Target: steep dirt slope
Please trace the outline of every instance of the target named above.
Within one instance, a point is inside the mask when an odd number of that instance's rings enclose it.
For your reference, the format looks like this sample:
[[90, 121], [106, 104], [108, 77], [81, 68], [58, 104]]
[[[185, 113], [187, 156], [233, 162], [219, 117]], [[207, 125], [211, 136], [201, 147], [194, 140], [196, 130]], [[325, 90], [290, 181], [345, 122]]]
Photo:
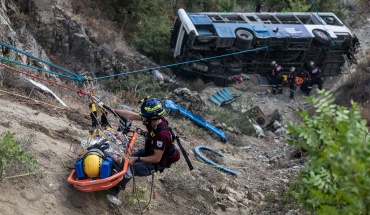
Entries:
[[[80, 140], [88, 137], [88, 130], [80, 126], [73, 121], [69, 121], [64, 114], [52, 116], [13, 101], [1, 100], [0, 113], [3, 120], [0, 124], [0, 128], [3, 133], [7, 131], [16, 132], [16, 139], [24, 143], [24, 147], [37, 156], [41, 169], [39, 173], [25, 176], [5, 179], [0, 183], [1, 194], [0, 199], [0, 205], [2, 209], [2, 214], [102, 214], [120, 211], [125, 214], [138, 214], [135, 208], [117, 208], [107, 201], [105, 196], [106, 192], [88, 193], [83, 193], [76, 190], [69, 185], [66, 180], [74, 161], [77, 157], [76, 149]], [[265, 177], [267, 174], [265, 169], [259, 169], [261, 164], [255, 163], [253, 157], [243, 156], [244, 152], [235, 149], [231, 146], [214, 141], [213, 147], [224, 148], [224, 153], [229, 159], [221, 161], [224, 165], [236, 168], [241, 173], [241, 177], [234, 177], [207, 166], [196, 160], [193, 155], [190, 155], [196, 169], [190, 173], [183, 159], [179, 163], [161, 175], [156, 174], [155, 186], [157, 193], [157, 200], [152, 202], [158, 207], [148, 214], [163, 214], [169, 211], [179, 214], [211, 214], [217, 212], [219, 208], [213, 208], [217, 201], [223, 202], [225, 197], [215, 198], [221, 189], [229, 188], [246, 190], [245, 186], [252, 186], [259, 184], [256, 177], [265, 180], [264, 184], [276, 183]], [[245, 137], [245, 144], [250, 145], [251, 151], [255, 146], [267, 148], [269, 144], [255, 138]], [[190, 135], [187, 140], [182, 141], [189, 152], [192, 146], [199, 144], [208, 145], [204, 140], [198, 140]], [[138, 187], [146, 187], [150, 189], [150, 177], [146, 178], [137, 178]], [[130, 187], [124, 192], [119, 195], [123, 200], [130, 191]], [[228, 210], [235, 211], [231, 203]]]

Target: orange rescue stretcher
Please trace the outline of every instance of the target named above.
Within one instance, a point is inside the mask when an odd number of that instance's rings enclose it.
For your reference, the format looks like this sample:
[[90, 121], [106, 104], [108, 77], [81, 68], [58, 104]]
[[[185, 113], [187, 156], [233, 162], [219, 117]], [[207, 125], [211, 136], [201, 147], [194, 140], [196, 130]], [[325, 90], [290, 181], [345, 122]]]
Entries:
[[[124, 158], [124, 162], [122, 171], [121, 171], [103, 179], [101, 178], [89, 178], [79, 179], [77, 178], [75, 169], [73, 169], [67, 180], [69, 184], [71, 184], [77, 189], [84, 192], [91, 192], [98, 191], [107, 190], [118, 184], [123, 178], [125, 173], [126, 173], [129, 166], [129, 162], [128, 159]], [[130, 130], [130, 134], [128, 137], [130, 141], [129, 144], [126, 154], [126, 158], [130, 155], [138, 134], [138, 132], [134, 130]]]

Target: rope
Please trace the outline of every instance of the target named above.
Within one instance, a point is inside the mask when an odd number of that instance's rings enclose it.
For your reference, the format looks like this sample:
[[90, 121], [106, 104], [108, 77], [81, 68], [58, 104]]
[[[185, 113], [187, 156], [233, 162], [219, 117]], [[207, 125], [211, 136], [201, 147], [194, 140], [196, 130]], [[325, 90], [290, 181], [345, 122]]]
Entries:
[[198, 155], [201, 159], [207, 163], [216, 167], [221, 170], [231, 174], [232, 175], [239, 175], [239, 173], [237, 172], [220, 165], [214, 162], [203, 155], [200, 150], [204, 150], [212, 152], [221, 157], [225, 156], [224, 155], [213, 149], [209, 147], [205, 146], [197, 146], [196, 148], [195, 146], [195, 151], [196, 155]]
[[100, 135], [102, 135], [107, 141], [108, 139], [108, 142], [117, 152], [121, 154], [122, 158], [123, 159], [127, 157], [122, 153], [124, 152], [121, 152], [119, 148], [113, 143], [112, 142], [105, 134], [101, 129], [98, 129]]
[[63, 74], [56, 73], [49, 70], [45, 70], [38, 67], [32, 66], [25, 64], [20, 63], [9, 59], [0, 57], [0, 60], [3, 61], [14, 64], [21, 66], [26, 67], [40, 71], [45, 72], [56, 75], [71, 79], [75, 79], [73, 78], [75, 77], [67, 76]]
[[58, 66], [46, 61], [31, 55], [26, 52], [25, 52], [14, 47], [1, 41], [0, 40], [0, 45], [4, 46], [12, 50], [22, 54], [33, 59], [38, 61], [55, 68], [64, 72], [72, 75], [76, 77], [75, 78], [74, 80], [78, 82], [82, 82], [85, 80], [84, 77], [74, 73], [68, 70]]
[[91, 135], [88, 142], [87, 143], [83, 150], [82, 157], [86, 154], [87, 148], [90, 146], [92, 139], [95, 137], [96, 133], [97, 135], [96, 130], [94, 130]]
[[14, 93], [12, 93], [2, 90], [0, 90], [0, 92], [8, 94], [17, 96], [22, 98], [29, 99], [40, 104], [48, 106], [55, 108], [61, 109], [63, 110], [67, 110], [67, 108], [64, 108], [53, 105], [43, 102], [37, 100], [24, 96]]
[[[310, 0], [312, 5], [314, 9], [315, 10], [320, 22], [321, 22], [323, 27], [326, 31], [327, 32], [328, 32], [326, 27], [325, 26], [323, 22], [322, 24], [322, 18], [319, 16], [318, 11], [313, 1], [314, 0]], [[326, 33], [330, 40], [332, 46], [333, 44], [334, 46], [334, 42], [331, 37], [329, 33]]]
[[38, 171], [40, 172], [26, 173], [17, 175], [9, 176], [4, 177], [0, 179], [0, 181], [4, 179], [8, 179], [20, 177], [26, 177], [24, 176], [34, 175], [39, 173], [43, 174], [47, 174], [62, 175], [67, 175], [71, 173], [52, 172], [46, 172]]
[[139, 197], [138, 198], [138, 193], [136, 191], [136, 183], [135, 179], [134, 168], [131, 168], [132, 175], [133, 185], [133, 192], [135, 195], [137, 202], [138, 202], [139, 210], [142, 211], [142, 210]]
[[84, 90], [78, 89], [79, 90], [71, 88], [65, 85], [62, 85], [52, 81], [45, 79], [39, 77], [34, 75], [23, 72], [19, 70], [17, 70], [13, 68], [0, 63], [0, 66], [12, 71], [15, 72], [23, 74], [27, 76], [33, 77], [33, 78], [47, 82], [58, 86], [64, 88], [77, 92], [77, 93], [82, 95], [86, 95], [86, 92], [82, 91]]
[[149, 210], [150, 201], [151, 203], [152, 196], [152, 194], [154, 199], [154, 194], [153, 196], [154, 190], [154, 177], [155, 173], [154, 169], [151, 173], [152, 175], [151, 190], [149, 197], [149, 199], [145, 207], [144, 206], [144, 210], [140, 213], [143, 214], [148, 208]]
[[131, 74], [140, 72], [144, 72], [156, 69], [160, 69], [165, 68], [172, 67], [185, 64], [203, 61], [230, 56], [249, 52], [262, 50], [264, 49], [268, 49], [268, 46], [267, 46], [262, 47], [238, 52], [216, 56], [195, 60], [183, 62], [161, 66], [150, 68], [138, 70], [135, 70], [131, 72], [126, 72], [112, 75], [93, 78], [93, 80], [97, 80], [114, 77]]
[[[46, 61], [31, 55], [27, 53], [1, 41], [0, 40], [0, 45], [27, 56], [33, 59], [55, 68], [69, 74], [73, 75], [75, 77], [68, 76], [50, 71], [51, 70], [46, 70], [36, 67], [24, 64], [4, 58], [0, 58], [0, 60], [26, 67], [40, 71], [72, 79], [78, 82], [83, 82], [87, 79], [85, 77], [81, 76], [63, 68]], [[144, 72], [149, 71], [155, 69], [159, 69], [177, 66], [180, 65], [191, 63], [203, 61], [230, 56], [250, 52], [266, 49], [269, 47], [266, 46], [262, 47], [233, 53], [216, 56], [189, 61], [172, 64], [150, 68], [132, 71], [133, 72], [126, 72], [112, 75], [99, 77], [90, 80], [97, 80], [114, 77], [131, 74], [140, 72]]]

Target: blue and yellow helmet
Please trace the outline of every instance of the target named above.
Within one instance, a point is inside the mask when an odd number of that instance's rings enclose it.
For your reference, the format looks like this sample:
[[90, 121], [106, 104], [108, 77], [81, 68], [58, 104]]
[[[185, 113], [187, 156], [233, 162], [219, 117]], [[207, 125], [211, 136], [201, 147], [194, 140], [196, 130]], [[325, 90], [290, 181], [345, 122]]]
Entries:
[[141, 106], [139, 114], [144, 117], [161, 117], [164, 115], [165, 111], [165, 109], [162, 103], [159, 99], [153, 98], [148, 98], [150, 99], [145, 99], [142, 105]]

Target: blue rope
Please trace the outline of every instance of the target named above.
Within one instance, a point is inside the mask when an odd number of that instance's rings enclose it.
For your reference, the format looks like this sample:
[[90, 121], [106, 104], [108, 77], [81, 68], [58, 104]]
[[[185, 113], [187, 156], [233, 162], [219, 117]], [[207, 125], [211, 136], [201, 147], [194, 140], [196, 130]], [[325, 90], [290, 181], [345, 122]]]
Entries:
[[227, 168], [216, 163], [206, 157], [202, 154], [200, 150], [204, 150], [212, 152], [221, 157], [224, 157], [224, 155], [213, 149], [209, 147], [205, 146], [197, 146], [196, 148], [195, 146], [195, 151], [196, 155], [198, 155], [202, 160], [211, 165], [214, 166], [219, 169], [228, 173], [232, 175], [239, 175], [240, 173]]
[[[319, 16], [318, 11], [313, 1], [314, 0], [310, 0], [313, 7], [316, 12], [317, 16], [318, 16], [319, 20], [322, 24], [325, 30], [327, 31], [327, 29], [325, 27], [324, 23], [322, 23], [322, 18]], [[334, 42], [331, 37], [329, 33], [328, 32], [326, 33], [330, 40], [332, 47], [334, 44]]]
[[232, 54], [226, 54], [202, 59], [189, 61], [177, 63], [175, 64], [169, 64], [167, 65], [150, 68], [145, 69], [137, 70], [130, 72], [121, 73], [112, 75], [93, 78], [93, 80], [97, 80], [102, 79], [114, 77], [118, 76], [131, 74], [140, 72], [144, 72], [149, 71], [154, 69], [158, 69], [171, 67], [185, 64], [202, 61], [205, 61], [213, 59], [220, 58], [228, 56], [240, 54], [248, 52], [256, 51], [266, 49], [268, 49], [268, 46], [264, 46], [259, 48], [251, 49], [243, 51], [231, 53]]
[[[36, 67], [20, 63], [4, 58], [0, 58], [0, 60], [6, 61], [15, 64], [22, 66], [23, 66], [52, 74], [72, 79], [78, 82], [82, 82], [86, 79], [84, 77], [74, 73], [61, 67], [55, 65], [49, 62], [43, 60], [39, 58], [33, 56], [27, 53], [9, 45], [1, 41], [0, 40], [0, 45], [4, 46], [15, 51], [27, 56], [33, 59], [41, 62], [55, 68], [60, 70], [69, 74], [71, 74], [75, 77], [68, 76], [61, 74], [53, 72]], [[267, 48], [269, 47], [265, 46], [263, 47], [257, 48], [238, 52], [227, 54], [196, 60], [195, 60], [173, 64], [169, 64], [167, 65], [150, 68], [145, 69], [137, 70], [130, 72], [126, 72], [112, 75], [93, 78], [93, 80], [97, 80], [114, 77], [118, 76], [127, 75], [140, 72], [144, 72], [149, 71], [154, 69], [158, 69], [172, 67], [185, 64], [196, 62], [205, 61], [218, 58], [240, 54], [249, 52], [262, 50], [265, 49], [269, 49]]]
[[27, 56], [33, 59], [41, 62], [45, 64], [55, 68], [69, 74], [74, 75], [75, 78], [74, 79], [75, 81], [80, 82], [84, 81], [85, 78], [81, 76], [63, 68], [46, 61], [31, 55], [25, 52], [7, 44], [1, 41], [0, 40], [0, 45], [4, 46], [12, 50]]
[[40, 71], [45, 72], [56, 75], [71, 79], [75, 80], [75, 77], [67, 76], [63, 74], [56, 73], [48, 70], [46, 70], [36, 67], [25, 64], [20, 63], [15, 61], [9, 60], [10, 59], [0, 57], [0, 60], [3, 61], [18, 65], [26, 67]]

